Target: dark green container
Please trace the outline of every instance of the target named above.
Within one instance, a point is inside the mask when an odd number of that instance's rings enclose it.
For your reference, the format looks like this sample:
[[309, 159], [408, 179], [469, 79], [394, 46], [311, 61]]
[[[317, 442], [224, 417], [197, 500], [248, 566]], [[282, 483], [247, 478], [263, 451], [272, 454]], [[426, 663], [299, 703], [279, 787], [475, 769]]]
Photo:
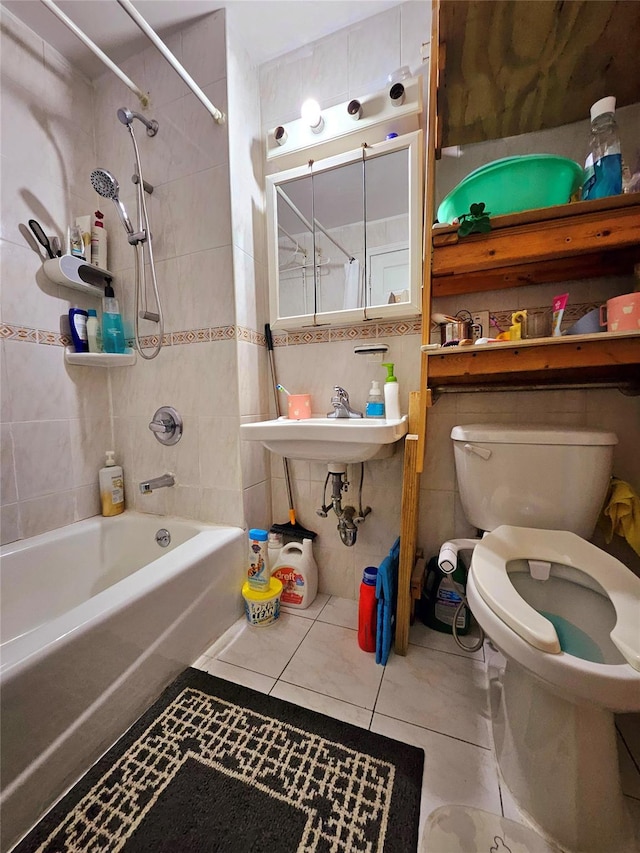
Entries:
[[[418, 612], [421, 619], [428, 627], [444, 633], [453, 634], [452, 626], [455, 612], [461, 600], [460, 591], [466, 592], [467, 567], [459, 555], [456, 568], [452, 574], [448, 575], [441, 571], [438, 566], [437, 557], [433, 557], [428, 563], [422, 598]], [[459, 612], [457, 620], [457, 635], [464, 635], [468, 633], [470, 625], [470, 615], [468, 607], [463, 606]]]

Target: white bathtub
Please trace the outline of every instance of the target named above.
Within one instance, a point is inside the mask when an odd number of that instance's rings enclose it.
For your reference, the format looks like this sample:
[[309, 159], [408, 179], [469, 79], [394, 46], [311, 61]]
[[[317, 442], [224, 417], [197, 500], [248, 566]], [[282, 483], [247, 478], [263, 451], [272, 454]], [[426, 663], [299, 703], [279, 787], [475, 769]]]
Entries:
[[[92, 518], [0, 549], [1, 634], [0, 683], [2, 851], [8, 848], [131, 724], [175, 676], [193, 661], [242, 614], [241, 588], [245, 559], [245, 534], [238, 528], [204, 525], [194, 522], [127, 512], [115, 518]], [[155, 534], [161, 527], [169, 530], [172, 542], [165, 549], [155, 542]]]

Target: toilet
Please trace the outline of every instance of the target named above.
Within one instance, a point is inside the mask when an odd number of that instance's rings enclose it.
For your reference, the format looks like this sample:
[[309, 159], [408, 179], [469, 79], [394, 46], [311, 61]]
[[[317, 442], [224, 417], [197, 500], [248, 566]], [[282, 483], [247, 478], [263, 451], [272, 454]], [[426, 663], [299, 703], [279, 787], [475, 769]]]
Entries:
[[616, 559], [589, 542], [607, 492], [617, 438], [614, 433], [587, 429], [480, 424], [454, 427], [451, 433], [460, 498], [467, 520], [484, 535], [474, 549], [467, 584], [467, 598], [472, 613], [500, 655], [489, 651], [490, 698], [494, 739], [501, 774], [514, 799], [540, 833], [572, 853], [634, 850], [633, 833], [621, 788], [613, 712], [640, 712], [640, 579]]

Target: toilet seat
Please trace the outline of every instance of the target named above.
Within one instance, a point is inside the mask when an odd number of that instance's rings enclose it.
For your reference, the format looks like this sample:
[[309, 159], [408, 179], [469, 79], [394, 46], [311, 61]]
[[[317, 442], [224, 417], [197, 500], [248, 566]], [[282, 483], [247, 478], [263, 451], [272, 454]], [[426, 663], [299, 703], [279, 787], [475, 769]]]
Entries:
[[548, 653], [558, 654], [562, 651], [554, 625], [522, 599], [510, 580], [506, 565], [511, 561], [521, 559], [533, 559], [570, 566], [582, 572], [598, 583], [607, 594], [616, 612], [616, 623], [610, 635], [611, 639], [630, 666], [640, 672], [640, 579], [615, 558], [571, 532], [517, 527], [504, 525], [487, 534], [474, 549], [470, 570], [479, 594], [492, 611], [516, 633], [534, 647]]

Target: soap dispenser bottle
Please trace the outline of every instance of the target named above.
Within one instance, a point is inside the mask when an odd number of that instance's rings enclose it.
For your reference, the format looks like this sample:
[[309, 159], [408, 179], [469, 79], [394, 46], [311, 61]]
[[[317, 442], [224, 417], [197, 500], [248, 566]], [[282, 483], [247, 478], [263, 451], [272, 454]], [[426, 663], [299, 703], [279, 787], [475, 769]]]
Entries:
[[365, 415], [368, 418], [384, 418], [385, 414], [385, 407], [382, 393], [378, 380], [372, 380], [371, 386], [366, 404]]
[[388, 373], [384, 386], [385, 415], [387, 420], [400, 420], [401, 416], [399, 401], [399, 385], [397, 379], [394, 374], [394, 363], [385, 363], [381, 365], [386, 368]]
[[122, 467], [116, 465], [114, 457], [114, 451], [106, 451], [106, 458], [105, 465], [99, 472], [99, 485], [101, 501], [102, 515], [106, 517], [114, 516], [123, 512], [125, 507], [124, 496], [124, 484], [123, 471]]

